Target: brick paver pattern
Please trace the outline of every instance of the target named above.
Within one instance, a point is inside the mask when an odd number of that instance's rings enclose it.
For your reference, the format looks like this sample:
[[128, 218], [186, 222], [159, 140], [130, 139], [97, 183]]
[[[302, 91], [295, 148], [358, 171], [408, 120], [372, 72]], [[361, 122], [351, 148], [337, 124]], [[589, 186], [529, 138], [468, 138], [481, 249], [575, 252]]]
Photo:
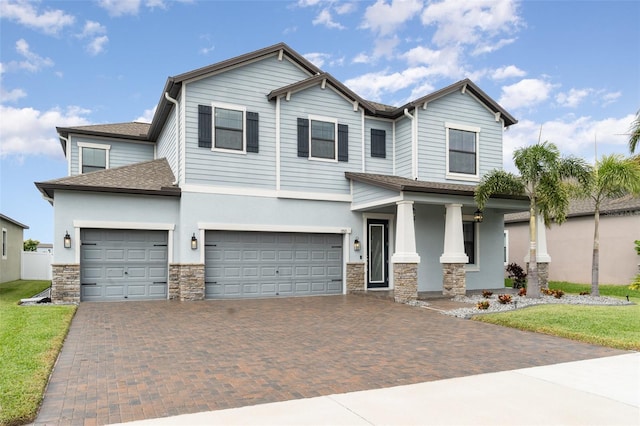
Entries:
[[328, 296], [278, 299], [185, 302], [170, 301], [95, 303], [81, 303], [49, 383], [42, 406], [35, 424], [103, 424], [153, 418], [400, 385], [614, 355], [624, 352], [554, 337], [450, 317], [430, 310], [362, 296]]

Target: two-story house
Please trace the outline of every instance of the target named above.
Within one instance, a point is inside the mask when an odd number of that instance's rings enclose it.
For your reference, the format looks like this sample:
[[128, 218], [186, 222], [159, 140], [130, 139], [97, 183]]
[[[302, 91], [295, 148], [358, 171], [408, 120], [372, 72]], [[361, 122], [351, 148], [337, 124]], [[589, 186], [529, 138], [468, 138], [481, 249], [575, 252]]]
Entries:
[[55, 240], [52, 292], [54, 301], [170, 299], [190, 300], [224, 298], [324, 295], [379, 289], [393, 290], [397, 301], [413, 300], [419, 291], [442, 291], [446, 294], [462, 294], [466, 289], [497, 288], [503, 286], [503, 214], [527, 208], [521, 199], [493, 197], [479, 221], [473, 199], [474, 187], [484, 173], [502, 166], [502, 133], [517, 121], [470, 80], [464, 80], [397, 108], [365, 100], [282, 43], [167, 79], [152, 122], [97, 125], [56, 129], [68, 162], [68, 177], [35, 184], [54, 207]]

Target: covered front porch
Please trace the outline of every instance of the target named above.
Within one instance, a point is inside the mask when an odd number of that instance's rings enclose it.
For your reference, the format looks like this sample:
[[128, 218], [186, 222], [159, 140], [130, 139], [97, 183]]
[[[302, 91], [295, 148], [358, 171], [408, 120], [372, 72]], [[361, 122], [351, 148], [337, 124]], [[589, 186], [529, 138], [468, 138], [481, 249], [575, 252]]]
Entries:
[[399, 303], [409, 302], [418, 298], [420, 294], [439, 294], [446, 297], [466, 294], [468, 290], [499, 288], [503, 286], [504, 262], [504, 239], [503, 216], [505, 212], [521, 211], [527, 208], [526, 200], [510, 197], [492, 199], [483, 213], [478, 211], [473, 198], [475, 186], [419, 181], [393, 176], [358, 173], [347, 173], [346, 177], [352, 181], [352, 211], [361, 213], [363, 226], [359, 258], [347, 263], [347, 289], [350, 293], [365, 292], [388, 292]]

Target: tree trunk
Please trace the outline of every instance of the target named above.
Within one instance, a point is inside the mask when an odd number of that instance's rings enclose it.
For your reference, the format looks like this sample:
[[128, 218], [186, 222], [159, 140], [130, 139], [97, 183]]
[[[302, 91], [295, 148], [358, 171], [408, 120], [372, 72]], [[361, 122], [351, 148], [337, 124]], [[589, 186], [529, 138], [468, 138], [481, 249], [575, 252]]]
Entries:
[[591, 294], [593, 296], [599, 296], [599, 229], [599, 207], [597, 203], [595, 207], [594, 220], [594, 237], [592, 259], [592, 271]]
[[529, 263], [528, 270], [527, 291], [526, 296], [532, 298], [540, 298], [540, 291], [537, 266], [537, 222], [535, 202], [533, 198], [531, 198], [530, 205], [530, 240]]

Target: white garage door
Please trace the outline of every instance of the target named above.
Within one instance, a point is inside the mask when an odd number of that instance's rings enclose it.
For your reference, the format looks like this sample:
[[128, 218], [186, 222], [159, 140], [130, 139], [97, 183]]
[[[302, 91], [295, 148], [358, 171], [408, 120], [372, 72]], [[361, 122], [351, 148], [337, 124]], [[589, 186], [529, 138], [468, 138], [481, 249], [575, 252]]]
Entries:
[[318, 234], [218, 231], [207, 231], [205, 246], [205, 297], [210, 299], [221, 298], [250, 298], [342, 294], [342, 234]]
[[113, 301], [167, 299], [167, 231], [157, 231], [95, 229], [82, 229], [81, 234], [81, 301]]

